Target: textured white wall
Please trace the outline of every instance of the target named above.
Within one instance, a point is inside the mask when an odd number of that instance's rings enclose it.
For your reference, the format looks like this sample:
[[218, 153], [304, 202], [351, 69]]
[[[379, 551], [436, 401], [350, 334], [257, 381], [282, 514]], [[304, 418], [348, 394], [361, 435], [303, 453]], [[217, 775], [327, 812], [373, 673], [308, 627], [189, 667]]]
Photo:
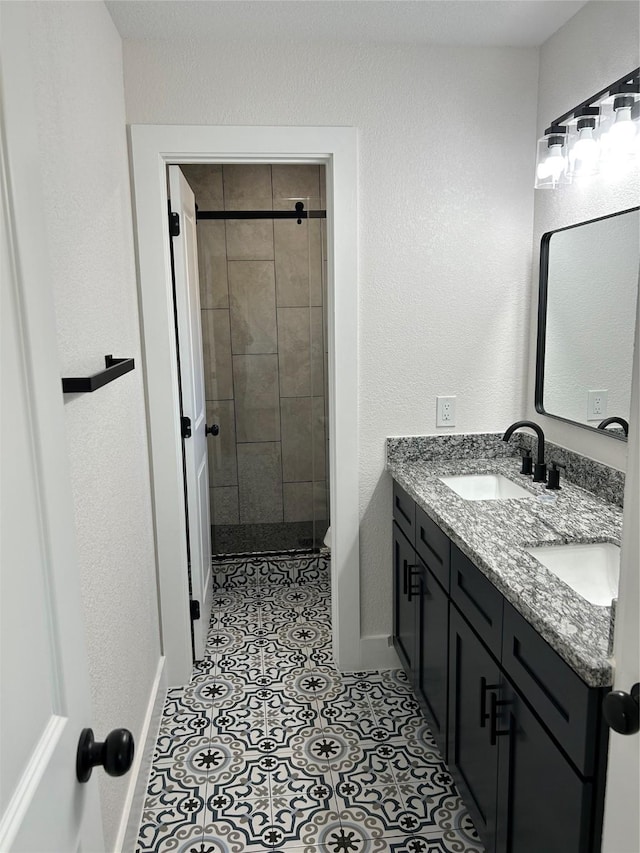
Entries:
[[[115, 727], [126, 726], [139, 736], [160, 654], [153, 536], [130, 199], [122, 77], [121, 41], [103, 4], [91, 2], [32, 3], [32, 43], [47, 221], [62, 375], [87, 375], [104, 367], [103, 355], [134, 356], [137, 370], [94, 393], [64, 398], [76, 515], [77, 534], [94, 715], [88, 722], [100, 739]], [[129, 778], [115, 779], [99, 773], [107, 850], [113, 850]]]
[[530, 274], [537, 65], [537, 50], [384, 45], [219, 43], [133, 41], [124, 43], [127, 121], [132, 123], [356, 126], [359, 131], [359, 376], [362, 634], [389, 634], [391, 629], [390, 481], [384, 472], [384, 440], [387, 435], [435, 433], [435, 395], [457, 394], [457, 431], [500, 430], [523, 414], [526, 342]]
[[[558, 116], [631, 71], [640, 64], [640, 6], [634, 2], [609, 0], [588, 3], [541, 47], [538, 113], [538, 136]], [[528, 416], [539, 420], [549, 440], [622, 470], [626, 469], [626, 443], [536, 414], [533, 404], [534, 394], [539, 262], [539, 250], [542, 234], [548, 231], [638, 205], [640, 201], [640, 167], [631, 173], [617, 178], [598, 176], [587, 184], [576, 184], [553, 191], [535, 191], [534, 254], [531, 314]]]

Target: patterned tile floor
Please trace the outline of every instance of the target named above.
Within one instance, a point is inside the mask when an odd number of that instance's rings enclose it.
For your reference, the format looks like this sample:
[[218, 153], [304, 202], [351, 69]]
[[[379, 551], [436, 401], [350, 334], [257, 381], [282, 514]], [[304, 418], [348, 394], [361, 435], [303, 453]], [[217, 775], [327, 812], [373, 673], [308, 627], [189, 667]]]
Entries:
[[189, 685], [169, 691], [159, 732], [136, 853], [230, 853], [280, 851], [312, 853], [482, 853], [482, 847], [402, 671], [340, 674], [332, 662], [330, 621], [330, 592], [327, 557], [309, 556], [217, 562], [213, 565], [217, 582], [205, 659], [196, 665]]

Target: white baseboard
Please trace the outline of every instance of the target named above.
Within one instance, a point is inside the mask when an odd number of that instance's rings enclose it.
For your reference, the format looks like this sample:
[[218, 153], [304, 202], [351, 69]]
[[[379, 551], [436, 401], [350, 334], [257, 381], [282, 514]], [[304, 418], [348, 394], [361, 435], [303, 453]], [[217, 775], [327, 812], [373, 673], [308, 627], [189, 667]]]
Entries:
[[153, 754], [161, 719], [168, 683], [165, 663], [166, 659], [163, 655], [159, 660], [142, 728], [135, 750], [134, 763], [130, 773], [130, 781], [120, 826], [114, 849], [116, 853], [128, 853], [135, 849], [144, 803]]
[[400, 661], [388, 635], [370, 635], [361, 638], [360, 645], [360, 670], [365, 671], [391, 669], [398, 669], [402, 667]]
[[401, 668], [400, 661], [388, 635], [370, 635], [361, 638], [359, 646], [344, 660], [338, 660], [337, 665], [341, 672], [364, 671], [370, 671]]

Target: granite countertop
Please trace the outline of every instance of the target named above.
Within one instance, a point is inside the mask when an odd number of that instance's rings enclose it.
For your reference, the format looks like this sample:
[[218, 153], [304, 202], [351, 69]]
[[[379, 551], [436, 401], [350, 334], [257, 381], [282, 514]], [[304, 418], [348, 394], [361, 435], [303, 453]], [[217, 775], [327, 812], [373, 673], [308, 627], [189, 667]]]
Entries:
[[[550, 504], [535, 500], [535, 495], [550, 492], [519, 472], [520, 458], [501, 458], [446, 460], [395, 459], [388, 459], [387, 468], [391, 475], [567, 663], [590, 686], [608, 686], [613, 682], [610, 658], [611, 607], [592, 605], [538, 562], [525, 548], [536, 545], [576, 542], [610, 542], [620, 545], [622, 509], [563, 479], [555, 502]], [[519, 499], [484, 501], [465, 501], [439, 480], [440, 476], [499, 472], [531, 492], [533, 500]]]

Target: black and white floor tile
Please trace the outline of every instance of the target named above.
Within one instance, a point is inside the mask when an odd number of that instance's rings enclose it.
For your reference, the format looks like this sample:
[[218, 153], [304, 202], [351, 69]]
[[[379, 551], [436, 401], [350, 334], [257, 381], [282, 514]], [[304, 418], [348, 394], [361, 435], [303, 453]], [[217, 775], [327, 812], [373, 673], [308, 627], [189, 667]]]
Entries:
[[334, 666], [331, 648], [329, 567], [327, 557], [297, 554], [284, 557], [216, 560], [213, 567], [216, 584], [205, 659], [195, 665], [189, 685], [168, 692], [151, 771], [136, 853], [277, 853], [482, 853], [483, 849], [402, 671], [340, 674]]

